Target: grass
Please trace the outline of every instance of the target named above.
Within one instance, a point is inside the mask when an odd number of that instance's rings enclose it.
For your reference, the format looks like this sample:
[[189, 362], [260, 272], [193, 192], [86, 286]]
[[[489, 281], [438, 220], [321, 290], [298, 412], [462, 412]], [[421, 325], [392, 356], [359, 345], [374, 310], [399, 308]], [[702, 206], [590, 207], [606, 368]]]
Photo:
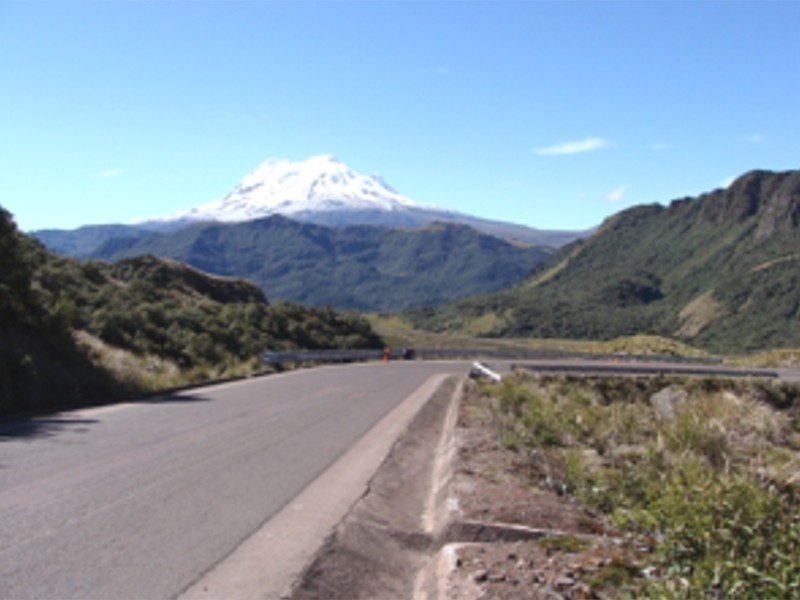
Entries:
[[99, 338], [85, 331], [79, 331], [75, 333], [76, 344], [82, 349], [95, 365], [107, 372], [131, 394], [152, 393], [215, 380], [252, 376], [265, 371], [257, 358], [212, 365], [198, 365], [189, 369], [181, 369], [174, 361], [152, 354], [138, 354], [126, 349], [110, 346]]
[[570, 553], [576, 553], [586, 549], [589, 545], [588, 541], [577, 536], [571, 535], [559, 535], [542, 538], [537, 543], [544, 548], [548, 555], [559, 552]]
[[694, 337], [705, 327], [714, 321], [723, 312], [724, 308], [719, 302], [714, 299], [713, 290], [707, 290], [688, 303], [679, 313], [679, 318], [681, 325], [676, 334], [686, 337]]
[[598, 576], [612, 580], [622, 578], [637, 597], [700, 598], [796, 598], [800, 592], [800, 402], [800, 386], [779, 383], [712, 379], [638, 379], [576, 378], [517, 374], [498, 384], [482, 384], [486, 400], [492, 407], [504, 447], [537, 459], [527, 466], [535, 484], [564, 491], [583, 504], [606, 515], [634, 546], [649, 548], [646, 561], [620, 565]]
[[783, 368], [793, 368], [800, 367], [800, 349], [785, 348], [783, 349], [774, 349], [757, 353], [747, 356], [742, 356], [732, 357], [727, 361], [733, 364], [738, 364], [755, 366], [760, 367]]
[[535, 278], [523, 282], [519, 285], [525, 289], [533, 288], [549, 281], [555, 277], [561, 272], [566, 269], [572, 259], [581, 253], [581, 247], [577, 247], [565, 258], [557, 264], [542, 273]]
[[[443, 348], [475, 348], [492, 349], [551, 350], [606, 354], [659, 354], [690, 357], [707, 356], [707, 353], [675, 340], [655, 335], [639, 335], [622, 337], [607, 341], [518, 338], [496, 338], [431, 332], [415, 329], [410, 322], [397, 315], [370, 313], [365, 316], [373, 330], [392, 347]], [[497, 317], [492, 314], [481, 323], [492, 321]]]

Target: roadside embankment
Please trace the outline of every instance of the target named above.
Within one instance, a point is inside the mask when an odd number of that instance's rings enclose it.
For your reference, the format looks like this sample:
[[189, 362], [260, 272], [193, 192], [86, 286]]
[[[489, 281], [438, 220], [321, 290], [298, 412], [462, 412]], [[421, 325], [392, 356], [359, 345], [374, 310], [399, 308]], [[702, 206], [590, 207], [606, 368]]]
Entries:
[[532, 489], [515, 470], [512, 457], [484, 421], [486, 416], [474, 385], [454, 376], [445, 381], [400, 436], [363, 495], [339, 524], [298, 579], [290, 596], [292, 600], [407, 598], [422, 600], [481, 598], [488, 583], [500, 598], [561, 592], [561, 597], [579, 597], [584, 589], [569, 564], [569, 553], [551, 551], [572, 544], [588, 550], [582, 561], [597, 568], [612, 561], [618, 550], [618, 539], [604, 521], [557, 493]]
[[370, 598], [383, 597], [400, 598], [413, 596], [416, 575], [425, 565], [438, 544], [442, 507], [446, 505], [446, 486], [452, 446], [448, 440], [452, 433], [461, 381], [456, 377], [449, 377], [439, 388], [416, 416], [404, 434], [398, 439], [384, 462], [369, 483], [367, 491], [340, 523], [298, 581], [291, 597], [295, 599]]

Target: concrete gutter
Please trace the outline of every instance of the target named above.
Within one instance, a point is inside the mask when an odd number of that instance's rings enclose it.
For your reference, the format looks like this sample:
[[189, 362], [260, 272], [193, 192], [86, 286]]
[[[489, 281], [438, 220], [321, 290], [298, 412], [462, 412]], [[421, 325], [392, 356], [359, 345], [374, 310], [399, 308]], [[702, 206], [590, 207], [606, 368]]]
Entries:
[[368, 494], [374, 475], [400, 435], [409, 428], [409, 424], [434, 395], [448, 376], [438, 375], [432, 377], [394, 409], [292, 501], [239, 546], [235, 551], [179, 596], [185, 600], [226, 598], [230, 600], [277, 599], [289, 596], [293, 584], [337, 525], [360, 498]]
[[[319, 550], [296, 583], [289, 598], [293, 600], [330, 600], [387, 599], [442, 600], [453, 597], [452, 578], [456, 565], [457, 549], [466, 544], [509, 542], [540, 539], [563, 532], [503, 523], [489, 523], [463, 519], [453, 485], [458, 444], [456, 428], [464, 379], [451, 377], [437, 391], [419, 412], [369, 483], [367, 492], [352, 508]], [[462, 597], [477, 598], [481, 596], [481, 588], [465, 589], [471, 582], [462, 583], [459, 588]]]
[[428, 598], [437, 596], [438, 580], [429, 576], [429, 564], [440, 548], [449, 519], [449, 485], [455, 447], [454, 433], [462, 382], [460, 378], [450, 377], [417, 414], [404, 435], [399, 438], [386, 459], [370, 482], [368, 491], [351, 510], [316, 555], [297, 583], [291, 596], [292, 600], [380, 598]]

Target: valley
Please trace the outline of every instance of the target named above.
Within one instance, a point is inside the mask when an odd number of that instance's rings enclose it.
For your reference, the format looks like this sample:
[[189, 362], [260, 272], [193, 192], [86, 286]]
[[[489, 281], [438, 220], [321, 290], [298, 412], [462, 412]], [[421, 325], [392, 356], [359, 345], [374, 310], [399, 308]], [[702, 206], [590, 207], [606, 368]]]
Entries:
[[0, 132], [0, 600], [256, 600], [634, 600], [800, 600], [800, 83], [798, 76], [800, 2], [542, 1], [0, 1]]
[[[77, 597], [94, 590], [163, 589], [202, 597], [210, 587], [241, 592], [294, 582], [292, 598], [369, 596], [379, 590], [434, 586], [441, 598], [516, 597], [521, 588], [528, 597], [703, 596], [709, 590], [789, 598], [797, 592], [797, 383], [776, 380], [776, 373], [796, 377], [796, 369], [752, 370], [740, 366], [796, 367], [800, 364], [799, 283], [800, 172], [746, 173], [727, 188], [662, 206], [639, 206], [611, 216], [595, 233], [557, 248], [532, 246], [487, 235], [461, 223], [433, 223], [410, 229], [357, 225], [330, 227], [274, 215], [242, 222], [186, 223], [172, 230], [88, 229], [94, 241], [60, 237], [92, 258], [61, 257], [16, 230], [11, 215], [3, 212], [0, 242], [4, 260], [0, 331], [7, 342], [0, 353], [2, 414], [34, 414], [124, 398], [137, 399], [114, 407], [11, 422], [1, 433], [17, 462], [28, 460], [22, 444], [118, 426], [134, 416], [167, 413], [174, 421], [136, 426], [170, 451], [179, 439], [204, 449], [169, 454], [186, 479], [210, 471], [228, 476], [228, 467], [207, 468], [206, 457], [234, 456], [239, 487], [249, 494], [236, 516], [193, 517], [180, 508], [168, 488], [159, 520], [238, 527], [240, 539], [264, 521], [259, 508], [288, 464], [306, 461], [307, 446], [328, 457], [330, 432], [356, 413], [365, 419], [335, 451], [342, 450], [425, 378], [441, 382], [449, 372], [447, 423], [407, 429], [392, 458], [408, 473], [427, 473], [413, 494], [418, 505], [446, 499], [449, 517], [441, 523], [408, 507], [409, 488], [399, 495], [395, 478], [378, 472], [365, 488], [347, 489], [363, 499], [324, 524], [293, 559], [291, 577], [264, 579], [260, 548], [246, 589], [237, 578], [242, 553], [253, 546], [205, 530], [175, 576], [148, 579], [148, 557], [128, 562], [130, 551], [113, 532], [107, 544], [128, 567], [100, 580], [92, 561], [74, 560], [66, 571], [58, 563], [76, 532], [55, 535], [44, 548], [21, 541], [9, 558], [21, 566], [44, 554], [45, 587], [8, 575], [7, 590], [53, 590]], [[266, 372], [254, 357], [265, 349], [378, 348], [423, 348], [544, 350], [608, 355], [608, 363], [533, 361], [495, 383], [462, 381], [470, 362], [413, 361], [333, 367], [146, 397], [141, 393]], [[286, 416], [302, 431], [324, 429], [270, 463], [254, 458], [276, 453], [272, 438], [288, 439], [280, 426], [269, 435], [241, 412], [221, 419], [212, 411], [245, 409], [268, 423]], [[144, 513], [150, 498], [115, 488], [106, 463], [98, 457], [86, 502], [103, 514], [103, 494]], [[59, 518], [61, 508], [25, 491], [41, 484], [8, 491], [8, 502], [35, 506], [48, 519]], [[126, 520], [130, 539], [151, 535], [162, 548], [181, 542]], [[662, 356], [728, 363], [718, 368], [670, 367]], [[150, 449], [125, 441], [124, 461], [151, 463]], [[425, 456], [414, 436], [426, 431], [437, 456]], [[653, 357], [649, 367], [621, 365], [627, 354]], [[175, 438], [169, 424], [199, 418], [195, 424]], [[22, 541], [32, 519], [7, 524]], [[220, 451], [207, 450], [208, 431], [223, 441]], [[100, 437], [91, 443], [119, 445], [124, 436]], [[418, 414], [446, 406], [435, 395]], [[283, 301], [286, 288], [301, 296], [302, 304]], [[361, 574], [368, 563], [375, 577], [365, 584]], [[374, 527], [374, 514], [397, 527]], [[284, 527], [307, 534], [297, 519]], [[269, 510], [293, 500], [280, 495]], [[201, 579], [211, 563], [221, 569]], [[453, 463], [441, 462], [445, 446]], [[204, 497], [218, 496], [200, 485]]]
[[394, 312], [412, 307], [435, 306], [474, 295], [499, 291], [514, 284], [551, 253], [549, 248], [511, 243], [456, 223], [437, 223], [410, 230], [360, 225], [335, 228], [294, 221], [280, 215], [241, 223], [217, 223], [192, 225], [178, 231], [110, 239], [89, 254], [90, 258], [109, 261], [148, 254], [174, 259], [215, 275], [245, 277], [259, 285], [271, 299], [319, 307], [329, 305], [341, 310]]
[[515, 284], [557, 247], [585, 235], [589, 232], [549, 231], [490, 220], [418, 203], [395, 192], [381, 177], [360, 175], [333, 157], [324, 155], [298, 162], [270, 159], [240, 181], [229, 194], [215, 202], [135, 224], [92, 225], [72, 230], [42, 230], [31, 233], [51, 251], [76, 258], [110, 261], [147, 254], [173, 259], [213, 274], [246, 278], [256, 282], [270, 299], [345, 310], [395, 312], [409, 308], [432, 307], [476, 295], [497, 292]]
[[[17, 313], [38, 298], [40, 315], [32, 319], [75, 330], [84, 354], [103, 357], [106, 367], [149, 374], [135, 376], [137, 389], [173, 381], [253, 371], [257, 366], [240, 367], [260, 349], [335, 346], [530, 346], [612, 348], [616, 351], [719, 355], [768, 364], [793, 364], [800, 346], [800, 284], [796, 260], [800, 253], [800, 172], [751, 171], [724, 188], [662, 205], [638, 206], [616, 213], [592, 233], [545, 232], [556, 245], [537, 245], [476, 230], [465, 215], [448, 214], [458, 221], [423, 223], [432, 213], [415, 213], [417, 220], [409, 223], [407, 211], [428, 210], [391, 190], [381, 178], [360, 176], [331, 157], [317, 157], [304, 162], [267, 161], [218, 202], [165, 218], [135, 225], [92, 226], [70, 231], [39, 231], [34, 236], [59, 254], [80, 257], [80, 262], [50, 254], [28, 241], [22, 241], [26, 276], [9, 284], [18, 289], [30, 280], [33, 290], [21, 290]], [[211, 290], [180, 291], [190, 272], [253, 281], [246, 312], [234, 307], [193, 309], [191, 320], [172, 307]], [[360, 333], [316, 336], [317, 320], [345, 323]], [[353, 317], [338, 316], [337, 309], [369, 314], [373, 328]], [[42, 346], [33, 353], [16, 353], [9, 366], [45, 351]], [[178, 327], [188, 327], [191, 334], [163, 334]], [[382, 224], [363, 224], [380, 212]], [[65, 338], [59, 343], [69, 354], [72, 343]]]

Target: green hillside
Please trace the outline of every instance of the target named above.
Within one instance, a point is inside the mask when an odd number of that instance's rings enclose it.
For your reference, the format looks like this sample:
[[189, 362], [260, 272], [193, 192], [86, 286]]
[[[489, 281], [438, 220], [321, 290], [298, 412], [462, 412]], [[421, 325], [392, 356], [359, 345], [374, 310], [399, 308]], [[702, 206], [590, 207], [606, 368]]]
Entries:
[[96, 258], [111, 260], [143, 254], [172, 258], [208, 272], [222, 275], [245, 277], [257, 283], [272, 299], [293, 301], [312, 306], [330, 305], [340, 309], [370, 311], [392, 311], [418, 306], [433, 306], [477, 294], [502, 290], [519, 281], [531, 268], [549, 255], [549, 249], [514, 244], [458, 224], [435, 224], [417, 229], [404, 230], [370, 226], [335, 228], [296, 222], [279, 216], [237, 224], [197, 224], [172, 233], [109, 239], [92, 254]]
[[126, 225], [112, 224], [110, 225], [89, 225], [70, 230], [48, 229], [38, 230], [30, 234], [50, 250], [58, 254], [82, 259], [90, 257], [93, 251], [107, 241], [120, 237], [135, 238], [149, 235], [152, 231], [138, 225]]
[[383, 343], [363, 318], [336, 313], [329, 308], [311, 309], [288, 303], [269, 304], [260, 288], [246, 280], [211, 276], [176, 262], [145, 256], [123, 260], [115, 264], [62, 258], [49, 253], [41, 245], [18, 232], [9, 213], [0, 210], [0, 414], [85, 404], [196, 381], [251, 372], [258, 367], [255, 355], [266, 349], [380, 347]]
[[453, 304], [436, 311], [416, 311], [410, 315], [416, 326], [436, 331], [476, 331], [484, 335], [603, 339], [640, 333], [653, 333], [674, 338], [715, 352], [741, 352], [774, 347], [800, 347], [800, 172], [753, 171], [742, 176], [727, 189], [672, 202], [668, 207], [658, 205], [633, 207], [608, 219], [592, 237], [562, 248], [511, 290]]

